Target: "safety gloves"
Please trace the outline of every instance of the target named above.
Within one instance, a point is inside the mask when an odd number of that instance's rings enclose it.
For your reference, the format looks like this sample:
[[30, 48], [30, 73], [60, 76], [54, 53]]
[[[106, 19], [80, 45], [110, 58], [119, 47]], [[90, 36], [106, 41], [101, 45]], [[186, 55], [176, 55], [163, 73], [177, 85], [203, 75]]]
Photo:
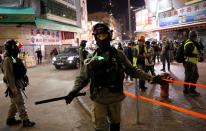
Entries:
[[175, 78], [171, 77], [171, 75], [167, 73], [162, 73], [162, 74], [154, 76], [151, 82], [153, 84], [167, 85], [169, 82], [166, 80], [170, 79], [168, 80], [172, 80]]

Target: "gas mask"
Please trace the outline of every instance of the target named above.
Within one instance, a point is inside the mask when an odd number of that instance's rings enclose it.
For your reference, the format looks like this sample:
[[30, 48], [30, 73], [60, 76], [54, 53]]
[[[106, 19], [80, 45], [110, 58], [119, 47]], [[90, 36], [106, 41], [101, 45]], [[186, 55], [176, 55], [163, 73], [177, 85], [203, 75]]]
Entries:
[[98, 47], [102, 50], [107, 50], [110, 46], [110, 42], [112, 38], [112, 32], [106, 24], [103, 24], [100, 23], [96, 24], [93, 28], [93, 34], [97, 43]]

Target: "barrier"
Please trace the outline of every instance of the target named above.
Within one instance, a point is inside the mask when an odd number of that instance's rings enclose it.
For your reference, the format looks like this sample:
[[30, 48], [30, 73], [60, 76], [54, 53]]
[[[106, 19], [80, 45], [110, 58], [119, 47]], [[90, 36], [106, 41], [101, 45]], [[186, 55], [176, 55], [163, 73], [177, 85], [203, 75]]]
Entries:
[[206, 88], [206, 85], [202, 84], [198, 84], [186, 82], [182, 81], [174, 80], [166, 79], [162, 79], [168, 82], [180, 84], [185, 85], [198, 86], [196, 87]]
[[189, 110], [176, 106], [169, 104], [165, 103], [152, 99], [142, 96], [138, 96], [127, 91], [124, 91], [124, 93], [125, 95], [135, 99], [140, 99], [148, 101], [159, 105], [164, 106], [169, 108], [183, 113], [188, 114], [192, 116], [198, 117], [199, 118], [206, 119], [206, 115], [204, 114], [203, 114]]

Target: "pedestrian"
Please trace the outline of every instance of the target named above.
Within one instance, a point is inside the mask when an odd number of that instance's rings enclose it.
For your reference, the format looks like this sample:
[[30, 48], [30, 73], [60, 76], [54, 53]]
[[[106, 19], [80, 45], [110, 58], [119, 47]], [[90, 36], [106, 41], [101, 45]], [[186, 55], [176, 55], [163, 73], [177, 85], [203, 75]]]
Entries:
[[[132, 45], [134, 45], [134, 42], [128, 42], [127, 46], [123, 49], [124, 54], [125, 54], [132, 65], [133, 65], [133, 56]], [[128, 78], [129, 77], [130, 77], [130, 81], [133, 81], [133, 78], [127, 74], [125, 74], [125, 79], [127, 82]]]
[[87, 41], [86, 40], [82, 40], [80, 46], [79, 53], [80, 63], [80, 67], [82, 67], [84, 63], [84, 61], [87, 57], [89, 53], [88, 52], [85, 48], [86, 46]]
[[[125, 97], [123, 93], [123, 86], [124, 74], [125, 72], [131, 76], [135, 78], [144, 78], [145, 80], [158, 82], [162, 80], [157, 76], [154, 77], [132, 66], [132, 65], [123, 52], [116, 49], [109, 44], [112, 39], [112, 32], [106, 24], [101, 23], [97, 23], [93, 28], [93, 34], [95, 38], [98, 47], [93, 54], [93, 57], [87, 59], [84, 65], [80, 70], [80, 74], [75, 81], [74, 88], [70, 91], [68, 95], [68, 99], [76, 94], [84, 87], [90, 82], [90, 97], [93, 102], [92, 115], [92, 120], [94, 127], [96, 131], [103, 131], [107, 130], [108, 121], [110, 130], [111, 131], [120, 131], [120, 120], [121, 106], [121, 102]], [[68, 103], [67, 98], [65, 103]]]
[[43, 55], [42, 57], [42, 52], [40, 48], [39, 47], [35, 53], [37, 54], [37, 63], [40, 64], [42, 63], [42, 59]]
[[159, 63], [159, 56], [160, 52], [159, 54], [160, 50], [160, 49], [156, 41], [152, 41], [153, 55], [153, 60], [155, 65], [156, 61], [157, 58], [157, 62]]
[[[189, 38], [185, 41], [184, 46], [184, 50], [185, 62], [183, 64], [185, 71], [185, 82], [196, 83], [199, 77], [198, 69], [197, 65], [198, 61], [198, 52], [199, 54], [197, 47], [198, 41], [197, 43], [198, 34], [195, 30], [189, 32]], [[192, 96], [199, 96], [200, 94], [200, 93], [196, 91], [196, 86], [192, 85], [186, 85], [185, 83], [183, 93], [186, 94], [190, 94]]]
[[198, 46], [197, 49], [198, 47], [199, 56], [199, 60], [197, 61], [201, 62], [204, 61], [204, 45], [201, 38], [199, 38], [198, 42]]
[[162, 67], [161, 71], [165, 72], [165, 71], [166, 61], [167, 63], [167, 67], [169, 72], [170, 70], [170, 45], [169, 41], [167, 37], [164, 37], [162, 41], [162, 46], [161, 55], [161, 59], [163, 67]]
[[[141, 70], [146, 71], [145, 60], [145, 55], [144, 55], [146, 51], [145, 41], [145, 37], [143, 36], [139, 36], [138, 41], [138, 45], [136, 45], [134, 54], [134, 58], [137, 59], [133, 61], [133, 64], [136, 63], [136, 65], [133, 65], [140, 68]], [[143, 93], [144, 92], [149, 88], [145, 86], [145, 80], [141, 78], [139, 80], [139, 87]]]
[[149, 72], [153, 75], [155, 75], [154, 68], [154, 63], [152, 57], [152, 49], [150, 45], [150, 43], [151, 42], [147, 41], [145, 43], [145, 54], [144, 52], [145, 60], [145, 69], [146, 67], [145, 72]]
[[[17, 125], [23, 122], [23, 127], [31, 127], [35, 125], [35, 123], [29, 120], [26, 109], [24, 104], [24, 100], [22, 94], [22, 92], [28, 84], [28, 78], [26, 74], [27, 71], [26, 68], [20, 59], [17, 57], [20, 52], [19, 48], [18, 50], [17, 42], [14, 40], [8, 40], [5, 44], [5, 53], [3, 62], [2, 71], [4, 75], [3, 80], [7, 87], [7, 89], [5, 92], [6, 98], [7, 96], [10, 98], [11, 102], [7, 118], [6, 124], [10, 126], [15, 125]], [[19, 113], [19, 116], [21, 120], [17, 120], [15, 117], [17, 112]]]

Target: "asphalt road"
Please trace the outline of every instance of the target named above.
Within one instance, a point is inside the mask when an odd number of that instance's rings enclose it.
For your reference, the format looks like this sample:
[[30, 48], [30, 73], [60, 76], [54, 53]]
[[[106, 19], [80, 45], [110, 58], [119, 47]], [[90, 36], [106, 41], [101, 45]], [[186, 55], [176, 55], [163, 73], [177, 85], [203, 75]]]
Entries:
[[[77, 101], [78, 100], [74, 100], [70, 105], [66, 105], [64, 100], [56, 102], [39, 105], [34, 105], [34, 102], [44, 99], [55, 97], [63, 96], [67, 94], [72, 88], [75, 76], [78, 74], [79, 70], [73, 69], [65, 69], [57, 70], [51, 65], [41, 65], [28, 69], [28, 75], [30, 79], [30, 86], [26, 90], [26, 95], [29, 97], [25, 101], [28, 113], [31, 120], [36, 122], [36, 126], [32, 128], [22, 128], [22, 125], [11, 127], [7, 126], [5, 123], [9, 106], [9, 98], [4, 98], [4, 92], [6, 87], [2, 81], [0, 81], [0, 101], [1, 99], [0, 108], [0, 131], [17, 131], [21, 130], [42, 131], [94, 131], [89, 117], [81, 107]], [[2, 80], [3, 75], [0, 73], [0, 80]]]

